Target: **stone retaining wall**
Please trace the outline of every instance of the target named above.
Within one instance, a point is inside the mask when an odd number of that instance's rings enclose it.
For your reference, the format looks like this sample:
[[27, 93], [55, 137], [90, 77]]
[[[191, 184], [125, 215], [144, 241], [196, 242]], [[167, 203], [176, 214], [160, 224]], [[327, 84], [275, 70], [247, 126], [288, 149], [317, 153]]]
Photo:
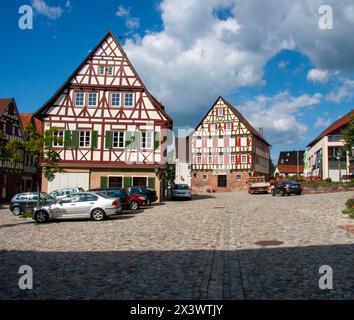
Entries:
[[327, 185], [313, 184], [302, 184], [303, 194], [327, 193], [335, 192], [350, 191], [354, 191], [354, 184], [331, 184]]

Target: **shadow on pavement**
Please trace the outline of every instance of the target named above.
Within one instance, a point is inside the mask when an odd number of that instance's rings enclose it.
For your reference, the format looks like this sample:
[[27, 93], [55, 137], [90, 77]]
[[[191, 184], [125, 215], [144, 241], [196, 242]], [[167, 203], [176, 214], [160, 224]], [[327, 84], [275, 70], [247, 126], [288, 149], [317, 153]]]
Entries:
[[[0, 254], [0, 299], [227, 299], [354, 299], [354, 275], [353, 271], [354, 253], [354, 245], [335, 245], [333, 246], [320, 246], [285, 248], [264, 248], [249, 250], [225, 251], [123, 251], [101, 252], [67, 252], [5, 251]], [[21, 265], [30, 265], [33, 269], [34, 290], [22, 291], [18, 289], [19, 271]], [[333, 290], [319, 290], [319, 280], [323, 275], [318, 272], [321, 265], [328, 265], [332, 267], [334, 277]]]

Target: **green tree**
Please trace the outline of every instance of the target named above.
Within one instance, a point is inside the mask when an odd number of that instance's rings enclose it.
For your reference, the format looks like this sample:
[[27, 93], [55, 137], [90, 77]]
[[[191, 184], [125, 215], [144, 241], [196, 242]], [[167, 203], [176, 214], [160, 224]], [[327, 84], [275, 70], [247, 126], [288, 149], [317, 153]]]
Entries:
[[60, 156], [58, 152], [52, 148], [53, 143], [61, 143], [63, 139], [56, 137], [55, 132], [59, 131], [55, 128], [45, 131], [44, 133], [37, 131], [33, 124], [29, 124], [24, 130], [24, 136], [23, 141], [16, 137], [9, 140], [1, 149], [1, 159], [17, 163], [24, 160], [24, 154], [28, 154], [32, 156], [34, 161], [33, 161], [36, 168], [36, 176], [38, 195], [38, 205], [40, 201], [40, 187], [39, 183], [41, 174], [49, 181], [51, 181], [55, 178], [55, 174], [63, 171], [59, 166]]
[[353, 147], [354, 147], [354, 115], [352, 115], [349, 120], [348, 124], [347, 125], [341, 132], [342, 138], [344, 139], [345, 143], [345, 147], [346, 151], [351, 152]]

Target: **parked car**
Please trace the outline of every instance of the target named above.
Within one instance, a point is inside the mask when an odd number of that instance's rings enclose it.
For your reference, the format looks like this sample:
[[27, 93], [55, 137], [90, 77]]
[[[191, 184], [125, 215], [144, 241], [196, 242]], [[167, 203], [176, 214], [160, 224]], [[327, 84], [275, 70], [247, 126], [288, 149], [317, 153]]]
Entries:
[[109, 216], [118, 214], [122, 209], [119, 198], [115, 199], [103, 194], [88, 192], [81, 193], [72, 194], [62, 199], [58, 200], [54, 204], [42, 205], [34, 208], [33, 215], [33, 219], [39, 223], [44, 223], [52, 219], [67, 219], [90, 218], [96, 221], [101, 221]]
[[[36, 208], [38, 201], [38, 193], [36, 192], [32, 192], [30, 193], [24, 193], [16, 194], [12, 199], [10, 203], [10, 209], [13, 214], [17, 216], [21, 215], [22, 214], [26, 211], [32, 211], [35, 206]], [[40, 202], [46, 204], [44, 203], [50, 204], [55, 203], [56, 199], [47, 193], [41, 192], [40, 195]]]
[[280, 194], [281, 196], [294, 194], [299, 195], [301, 195], [302, 191], [301, 185], [299, 182], [295, 181], [289, 181], [291, 180], [287, 181], [282, 181], [275, 185], [272, 191], [272, 196], [275, 196], [276, 194]]
[[177, 184], [172, 187], [171, 197], [173, 201], [173, 199], [181, 198], [191, 200], [192, 198], [191, 190], [187, 184]]
[[152, 204], [153, 202], [157, 201], [158, 198], [155, 190], [142, 186], [130, 186], [132, 187], [128, 187], [127, 190], [130, 195], [134, 195], [134, 194], [138, 195], [142, 195], [146, 196], [147, 200], [147, 201], [146, 205], [148, 206]]
[[127, 210], [131, 210], [135, 211], [139, 209], [140, 207], [145, 206], [147, 202], [147, 198], [145, 196], [138, 194], [140, 195], [129, 195], [127, 191], [123, 188], [109, 188], [105, 189], [92, 189], [91, 191], [105, 194], [111, 197], [118, 197], [120, 200], [123, 209]]
[[50, 193], [51, 196], [57, 199], [61, 199], [64, 198], [69, 195], [73, 193], [85, 192], [84, 191], [84, 189], [79, 187], [74, 187], [76, 188], [67, 188], [55, 190], [51, 192]]

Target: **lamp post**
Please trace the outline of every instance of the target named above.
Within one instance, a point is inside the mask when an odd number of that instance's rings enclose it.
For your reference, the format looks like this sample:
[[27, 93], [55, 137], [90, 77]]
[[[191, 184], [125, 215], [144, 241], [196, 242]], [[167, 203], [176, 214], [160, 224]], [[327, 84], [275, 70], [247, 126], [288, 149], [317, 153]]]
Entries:
[[338, 149], [337, 154], [338, 161], [339, 177], [339, 182], [341, 182], [341, 164], [342, 150], [340, 149]]

